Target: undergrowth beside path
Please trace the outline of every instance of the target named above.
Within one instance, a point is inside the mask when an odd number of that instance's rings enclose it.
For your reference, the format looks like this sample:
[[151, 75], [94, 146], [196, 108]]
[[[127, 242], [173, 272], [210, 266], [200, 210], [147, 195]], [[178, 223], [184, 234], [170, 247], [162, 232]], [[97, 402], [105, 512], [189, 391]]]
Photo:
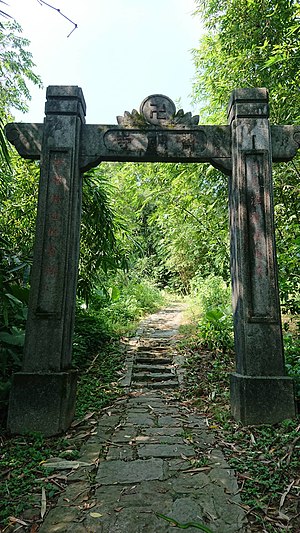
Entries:
[[233, 419], [230, 414], [229, 391], [229, 374], [233, 368], [233, 354], [217, 350], [213, 352], [206, 349], [192, 337], [184, 338], [180, 351], [187, 355], [185, 386], [181, 399], [191, 406], [195, 406], [206, 418], [208, 427], [213, 431], [217, 445], [221, 448], [229, 464], [235, 471], [244, 508], [251, 526], [251, 532], [281, 533], [286, 532], [299, 533], [300, 529], [300, 419], [288, 420], [273, 426], [264, 425], [259, 427], [250, 426], [244, 427]]

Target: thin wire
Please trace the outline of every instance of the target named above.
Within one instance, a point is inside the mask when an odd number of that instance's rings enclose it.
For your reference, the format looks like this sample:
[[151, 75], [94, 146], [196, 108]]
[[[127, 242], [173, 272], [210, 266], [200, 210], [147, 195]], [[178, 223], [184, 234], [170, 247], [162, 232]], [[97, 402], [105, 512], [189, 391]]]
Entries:
[[72, 24], [74, 25], [74, 27], [71, 32], [67, 35], [67, 39], [78, 27], [79, 26], [68, 17], [64, 14], [62, 13], [60, 9], [55, 7], [43, 0], [37, 0], [40, 5], [45, 5], [50, 8], [56, 11], [64, 18]]

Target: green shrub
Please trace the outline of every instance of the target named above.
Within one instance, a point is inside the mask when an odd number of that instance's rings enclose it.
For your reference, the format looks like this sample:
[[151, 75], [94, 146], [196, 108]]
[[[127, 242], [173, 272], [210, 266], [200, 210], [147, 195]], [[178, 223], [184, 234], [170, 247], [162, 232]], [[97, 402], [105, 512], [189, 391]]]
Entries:
[[110, 341], [111, 335], [106, 331], [104, 322], [98, 314], [92, 310], [87, 311], [77, 306], [76, 312], [74, 338], [73, 336], [73, 362], [75, 366], [83, 369], [87, 367], [94, 356], [109, 339]]
[[285, 363], [288, 375], [294, 379], [295, 381], [296, 396], [300, 399], [300, 323], [298, 320], [295, 332], [287, 331], [285, 332], [283, 337], [284, 341], [285, 359]]
[[5, 411], [7, 407], [8, 399], [11, 383], [11, 379], [12, 373], [20, 370], [22, 362], [22, 358], [25, 335], [25, 324], [27, 316], [27, 307], [28, 303], [29, 289], [20, 285], [17, 283], [4, 281], [3, 276], [0, 275], [0, 412]]
[[111, 279], [106, 292], [103, 289], [94, 291], [89, 310], [98, 315], [99, 320], [102, 321], [104, 330], [113, 335], [120, 335], [127, 334], [134, 331], [138, 320], [146, 313], [153, 312], [159, 308], [164, 302], [161, 292], [151, 280], [138, 279], [134, 273], [129, 277], [126, 273], [121, 272]]
[[212, 349], [232, 350], [234, 345], [231, 301], [231, 293], [230, 288], [221, 277], [212, 275], [204, 279], [198, 276], [192, 280], [191, 287], [191, 292], [193, 299], [193, 306], [198, 308], [198, 324], [197, 333], [203, 343], [207, 348]]

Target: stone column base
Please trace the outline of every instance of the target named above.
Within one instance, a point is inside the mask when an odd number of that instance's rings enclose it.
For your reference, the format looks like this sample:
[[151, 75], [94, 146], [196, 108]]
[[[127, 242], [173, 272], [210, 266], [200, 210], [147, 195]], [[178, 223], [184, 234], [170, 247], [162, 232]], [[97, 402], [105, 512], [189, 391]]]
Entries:
[[26, 434], [32, 432], [39, 432], [48, 437], [62, 433], [69, 427], [74, 416], [76, 396], [76, 382], [77, 372], [73, 370], [69, 371], [56, 373], [31, 373], [21, 372], [14, 374], [10, 396], [8, 416], [8, 429], [14, 434]]
[[283, 376], [265, 376], [261, 377], [253, 376], [245, 376], [235, 373], [231, 375], [231, 411], [235, 419], [246, 425], [272, 424], [280, 422], [285, 419], [292, 418], [296, 416], [294, 389], [294, 383], [291, 378]]

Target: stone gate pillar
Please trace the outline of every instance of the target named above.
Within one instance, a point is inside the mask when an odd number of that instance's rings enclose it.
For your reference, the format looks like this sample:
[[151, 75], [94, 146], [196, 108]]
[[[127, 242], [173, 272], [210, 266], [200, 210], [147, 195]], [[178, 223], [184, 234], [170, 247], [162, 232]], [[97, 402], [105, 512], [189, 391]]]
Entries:
[[27, 324], [24, 357], [22, 371], [14, 375], [9, 407], [8, 428], [14, 433], [39, 431], [46, 435], [53, 435], [65, 430], [70, 425], [74, 412], [76, 389], [76, 374], [71, 368], [72, 341], [75, 307], [75, 296], [78, 264], [81, 203], [81, 176], [79, 166], [79, 145], [82, 125], [85, 120], [85, 103], [81, 89], [75, 86], [52, 86], [47, 89], [46, 116], [43, 128], [41, 167], [36, 234], [31, 281], [31, 291]]
[[232, 161], [233, 169], [230, 187], [231, 263], [236, 359], [236, 372], [231, 377], [231, 401], [233, 416], [245, 424], [273, 423], [295, 415], [293, 380], [285, 376], [276, 261], [273, 212], [272, 168], [272, 151], [268, 113], [268, 95], [266, 89], [240, 89], [234, 91], [229, 106], [229, 121], [232, 131]]

